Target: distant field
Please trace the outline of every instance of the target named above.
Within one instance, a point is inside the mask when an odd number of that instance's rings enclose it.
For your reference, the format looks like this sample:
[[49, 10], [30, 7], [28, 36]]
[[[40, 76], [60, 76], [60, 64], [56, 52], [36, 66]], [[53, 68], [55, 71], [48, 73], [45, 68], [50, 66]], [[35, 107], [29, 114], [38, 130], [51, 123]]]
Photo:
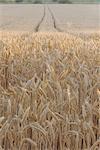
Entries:
[[[20, 4], [22, 5], [12, 4], [14, 5], [9, 4], [7, 5], [0, 5], [0, 30], [5, 30], [30, 31], [34, 31], [36, 27], [39, 23], [39, 31], [55, 31], [59, 28], [60, 29], [64, 31], [65, 31], [68, 29], [79, 29], [96, 30], [100, 28], [100, 5], [84, 5], [80, 4], [70, 5], [56, 5], [58, 4], [52, 5], [36, 5], [32, 4], [34, 5], [27, 4], [29, 5]], [[44, 9], [45, 6], [45, 11]], [[48, 8], [49, 6], [49, 10]]]

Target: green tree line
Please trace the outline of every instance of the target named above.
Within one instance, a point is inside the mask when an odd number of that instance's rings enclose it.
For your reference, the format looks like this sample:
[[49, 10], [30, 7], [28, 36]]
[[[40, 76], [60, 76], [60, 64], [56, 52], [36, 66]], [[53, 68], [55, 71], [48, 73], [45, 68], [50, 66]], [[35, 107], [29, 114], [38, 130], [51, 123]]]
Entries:
[[92, 3], [99, 2], [99, 0], [0, 0], [1, 3]]

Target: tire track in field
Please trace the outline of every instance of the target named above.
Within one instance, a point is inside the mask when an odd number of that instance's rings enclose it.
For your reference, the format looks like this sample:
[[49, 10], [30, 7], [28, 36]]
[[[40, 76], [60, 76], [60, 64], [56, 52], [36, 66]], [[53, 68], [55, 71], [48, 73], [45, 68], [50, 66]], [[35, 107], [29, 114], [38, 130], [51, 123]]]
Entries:
[[75, 36], [77, 34], [74, 33], [70, 33], [72, 32], [65, 31], [59, 27], [58, 27], [56, 19], [53, 12], [52, 11], [49, 6], [47, 6], [50, 13], [53, 21], [53, 25], [55, 29], [59, 32], [66, 32], [67, 33]]
[[41, 19], [36, 26], [34, 30], [36, 32], [38, 32], [40, 27], [41, 27], [41, 25], [43, 22], [46, 15], [46, 9], [44, 5], [44, 8], [43, 15]]
[[82, 39], [85, 41], [86, 41], [84, 34], [80, 33], [79, 34], [74, 32], [66, 31], [65, 31], [59, 27], [58, 27], [56, 19], [53, 12], [52, 11], [49, 6], [47, 6], [50, 13], [53, 21], [53, 25], [56, 30], [56, 31], [60, 32], [64, 32], [70, 35], [81, 38]]
[[58, 32], [62, 32], [64, 31], [57, 26], [57, 22], [55, 17], [52, 11], [49, 6], [47, 6], [52, 18], [53, 24], [54, 30], [55, 28]]

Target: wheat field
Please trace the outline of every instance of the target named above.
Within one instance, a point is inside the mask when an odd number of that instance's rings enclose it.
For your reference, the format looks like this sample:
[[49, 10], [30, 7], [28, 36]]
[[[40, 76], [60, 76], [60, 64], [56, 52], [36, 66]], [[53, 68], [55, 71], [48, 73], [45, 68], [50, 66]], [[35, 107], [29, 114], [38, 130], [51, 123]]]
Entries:
[[100, 143], [100, 139], [99, 137], [100, 133], [99, 120], [100, 115], [99, 111], [100, 107], [100, 46], [100, 34], [95, 33], [90, 35], [76, 36], [71, 34], [61, 33], [49, 33], [43, 32], [30, 34], [26, 33], [22, 34], [10, 32], [2, 32], [0, 35], [0, 150], [99, 150]]

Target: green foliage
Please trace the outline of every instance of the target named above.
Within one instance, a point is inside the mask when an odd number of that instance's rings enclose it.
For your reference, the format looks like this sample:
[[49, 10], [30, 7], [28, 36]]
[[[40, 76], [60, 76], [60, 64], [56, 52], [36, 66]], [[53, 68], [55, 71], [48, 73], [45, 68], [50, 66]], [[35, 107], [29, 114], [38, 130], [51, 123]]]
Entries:
[[32, 3], [37, 4], [42, 4], [42, 1], [40, 0], [36, 0]]
[[23, 0], [15, 0], [16, 3], [23, 2]]
[[55, 2], [53, 3], [91, 3], [100, 2], [100, 0], [0, 0], [0, 3], [21, 3], [19, 2], [28, 3], [35, 3], [36, 4], [41, 3], [39, 4], [44, 3], [49, 3], [47, 2], [51, 3]]
[[53, 2], [58, 2], [58, 0], [53, 0]]
[[12, 3], [15, 3], [15, 0], [0, 0], [0, 3], [10, 3], [8, 2]]
[[67, 4], [65, 3], [70, 4], [72, 3], [72, 2], [68, 0], [59, 0], [58, 3]]

